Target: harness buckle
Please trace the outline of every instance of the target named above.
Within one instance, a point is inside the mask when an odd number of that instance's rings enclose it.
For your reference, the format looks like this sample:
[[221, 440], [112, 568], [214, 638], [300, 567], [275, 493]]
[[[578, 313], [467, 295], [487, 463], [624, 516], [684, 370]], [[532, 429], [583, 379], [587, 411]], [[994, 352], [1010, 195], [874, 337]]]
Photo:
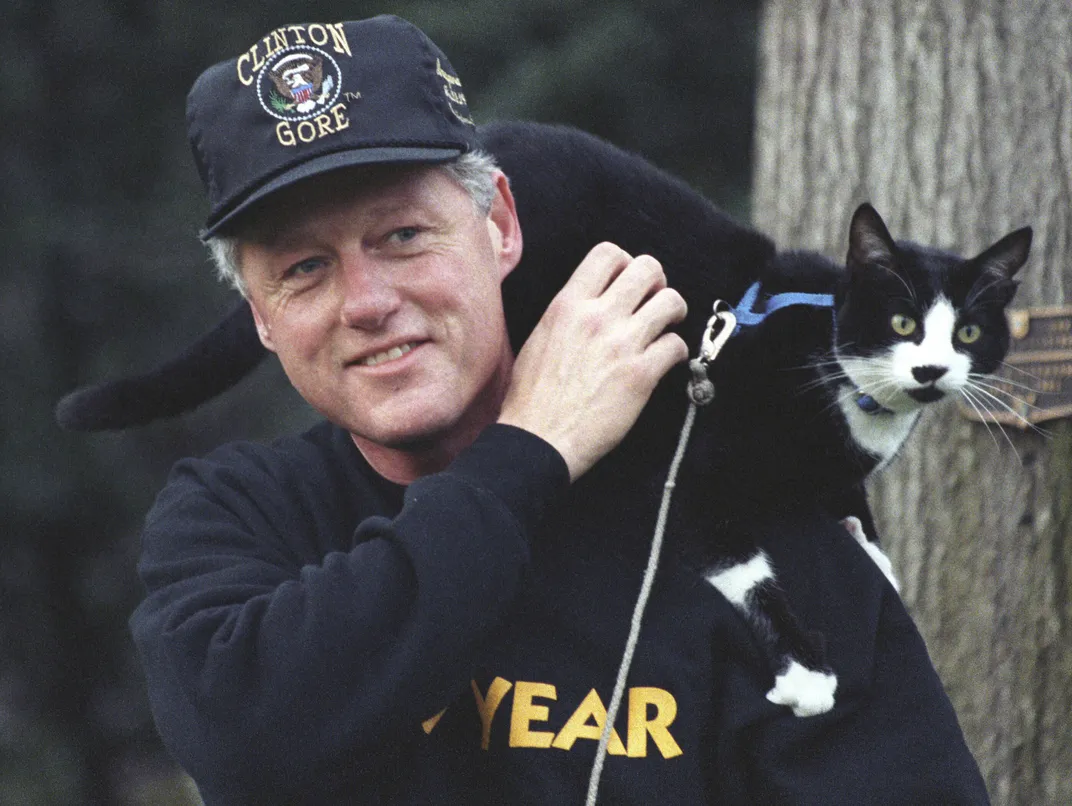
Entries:
[[735, 330], [738, 320], [725, 301], [719, 300], [714, 303], [714, 314], [708, 321], [701, 342], [699, 359], [705, 364], [711, 364], [718, 355]]

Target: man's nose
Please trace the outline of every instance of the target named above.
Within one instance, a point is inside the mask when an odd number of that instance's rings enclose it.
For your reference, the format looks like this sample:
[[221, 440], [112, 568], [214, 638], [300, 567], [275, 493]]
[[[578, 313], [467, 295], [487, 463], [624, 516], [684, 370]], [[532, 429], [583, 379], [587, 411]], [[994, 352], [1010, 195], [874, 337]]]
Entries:
[[341, 315], [343, 324], [348, 327], [370, 330], [380, 329], [401, 304], [401, 297], [391, 280], [389, 268], [365, 256], [344, 256], [341, 271], [342, 300]]

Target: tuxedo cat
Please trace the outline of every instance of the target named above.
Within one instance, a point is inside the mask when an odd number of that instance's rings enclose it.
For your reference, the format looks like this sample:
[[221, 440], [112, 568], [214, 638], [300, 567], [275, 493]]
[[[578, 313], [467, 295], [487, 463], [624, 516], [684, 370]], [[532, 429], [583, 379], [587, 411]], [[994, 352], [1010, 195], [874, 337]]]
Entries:
[[[711, 371], [722, 394], [703, 431], [692, 478], [700, 488], [722, 490], [718, 508], [736, 513], [800, 506], [815, 499], [836, 516], [897, 588], [888, 559], [877, 546], [862, 487], [863, 478], [892, 460], [927, 406], [959, 394], [978, 410], [999, 399], [986, 376], [997, 368], [1010, 346], [1005, 311], [1015, 292], [1014, 275], [1027, 260], [1032, 230], [1018, 229], [971, 259], [907, 242], [895, 242], [877, 212], [866, 203], [858, 208], [850, 222], [848, 252], [844, 268], [814, 253], [776, 254], [764, 268], [755, 307], [803, 292], [828, 295], [829, 305], [795, 304], [777, 310], [731, 340]], [[706, 578], [738, 608], [765, 642], [776, 683], [767, 696], [804, 717], [832, 708], [837, 676], [823, 662], [822, 645], [797, 623], [776, 585], [776, 575], [766, 554], [750, 542], [746, 516], [695, 547]], [[686, 501], [689, 520], [698, 516], [695, 496]]]
[[[891, 460], [927, 405], [958, 394], [979, 405], [996, 399], [985, 378], [1006, 355], [1009, 337], [1004, 311], [1015, 290], [1014, 274], [1028, 258], [1031, 229], [1018, 229], [972, 259], [893, 239], [875, 209], [863, 204], [852, 217], [845, 265], [809, 252], [779, 252], [767, 237], [731, 219], [685, 185], [637, 158], [572, 129], [497, 123], [485, 129], [485, 141], [511, 179], [525, 240], [523, 262], [504, 282], [504, 303], [514, 344], [519, 347], [553, 295], [593, 243], [610, 239], [632, 254], [653, 253], [690, 306], [680, 331], [695, 351], [717, 298], [737, 303], [758, 279], [761, 291], [754, 305], [786, 292], [832, 295], [832, 307], [797, 305], [782, 308], [732, 337], [709, 371], [717, 391], [714, 402], [699, 413], [677, 486], [667, 534], [667, 549], [694, 568], [744, 615], [766, 653], [774, 683], [767, 697], [804, 717], [831, 709], [837, 676], [825, 664], [823, 641], [797, 620], [760, 545], [769, 526], [757, 513], [778, 512], [780, 525], [821, 508], [844, 525], [896, 587], [888, 559], [879, 548], [863, 485], [867, 475]], [[583, 516], [617, 523], [625, 535], [633, 522], [651, 523], [649, 513], [634, 502], [657, 501], [684, 410], [688, 371], [682, 366], [665, 378], [625, 441], [582, 480], [589, 501], [612, 502]]]
[[[797, 621], [762, 548], [764, 513], [778, 512], [782, 523], [819, 508], [843, 523], [893, 581], [888, 561], [874, 543], [875, 533], [862, 484], [868, 473], [890, 461], [928, 405], [959, 394], [981, 409], [997, 398], [985, 380], [1009, 347], [1004, 311], [1016, 287], [1012, 277], [1028, 256], [1030, 229], [1015, 231], [973, 259], [892, 239], [877, 212], [863, 204], [852, 218], [845, 266], [813, 253], [777, 251], [770, 239], [722, 213], [693, 189], [635, 156], [572, 128], [526, 123], [500, 123], [482, 127], [483, 142], [510, 178], [524, 237], [523, 259], [502, 285], [511, 343], [518, 350], [551, 300], [593, 244], [608, 239], [632, 254], [650, 253], [662, 262], [669, 281], [689, 303], [689, 314], [678, 330], [695, 350], [717, 299], [738, 303], [758, 280], [753, 311], [788, 291], [832, 295], [832, 306], [790, 305], [739, 331], [710, 369], [717, 398], [700, 413], [681, 473], [666, 546], [727, 598], [747, 618], [769, 659], [774, 684], [768, 697], [804, 716], [830, 709], [837, 678], [824, 662], [822, 641]], [[66, 397], [56, 411], [62, 425], [81, 430], [121, 428], [189, 410], [247, 375], [264, 354], [244, 303], [219, 326], [179, 357], [148, 374], [93, 387]], [[661, 383], [628, 438], [577, 483], [586, 503], [584, 517], [620, 524], [622, 535], [649, 524], [650, 502], [657, 501], [686, 405], [687, 369], [679, 366]]]

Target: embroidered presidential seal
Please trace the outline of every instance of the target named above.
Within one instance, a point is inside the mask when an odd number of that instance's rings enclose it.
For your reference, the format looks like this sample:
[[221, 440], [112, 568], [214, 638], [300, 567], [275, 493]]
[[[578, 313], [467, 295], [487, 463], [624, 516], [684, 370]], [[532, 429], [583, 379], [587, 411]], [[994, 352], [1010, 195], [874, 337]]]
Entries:
[[277, 119], [285, 121], [302, 121], [311, 119], [332, 105], [341, 93], [341, 73], [338, 64], [326, 51], [310, 46], [297, 46], [283, 49], [273, 54], [259, 71], [256, 81], [258, 98], [266, 112]]

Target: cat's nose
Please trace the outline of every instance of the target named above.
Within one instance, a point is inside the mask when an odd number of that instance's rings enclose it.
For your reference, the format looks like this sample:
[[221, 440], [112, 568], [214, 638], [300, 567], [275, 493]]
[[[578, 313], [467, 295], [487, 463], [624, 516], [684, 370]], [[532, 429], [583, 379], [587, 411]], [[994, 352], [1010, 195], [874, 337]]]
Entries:
[[927, 383], [936, 381], [949, 371], [947, 367], [932, 365], [912, 367], [912, 374], [918, 383]]

